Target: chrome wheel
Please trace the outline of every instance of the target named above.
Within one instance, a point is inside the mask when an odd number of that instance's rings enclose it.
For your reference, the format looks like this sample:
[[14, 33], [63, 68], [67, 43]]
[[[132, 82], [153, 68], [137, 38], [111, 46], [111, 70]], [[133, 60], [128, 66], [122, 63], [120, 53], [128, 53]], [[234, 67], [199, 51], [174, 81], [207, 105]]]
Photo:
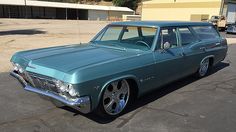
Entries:
[[205, 59], [205, 60], [201, 62], [199, 70], [199, 75], [202, 77], [206, 75], [208, 71], [209, 67], [209, 59]]
[[116, 115], [122, 112], [124, 109], [129, 100], [130, 94], [130, 88], [128, 82], [125, 80], [121, 80], [113, 82], [107, 86], [104, 92], [103, 99], [103, 107], [106, 113], [110, 115]]

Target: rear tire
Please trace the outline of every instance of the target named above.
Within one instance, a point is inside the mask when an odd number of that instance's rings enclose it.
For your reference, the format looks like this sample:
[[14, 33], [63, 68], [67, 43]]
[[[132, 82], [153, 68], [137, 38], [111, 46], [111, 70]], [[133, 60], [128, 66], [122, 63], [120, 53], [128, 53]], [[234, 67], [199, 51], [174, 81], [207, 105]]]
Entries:
[[208, 75], [211, 68], [210, 60], [211, 59], [207, 58], [202, 61], [201, 62], [197, 72], [196, 71], [196, 75], [199, 79], [200, 78], [204, 77]]

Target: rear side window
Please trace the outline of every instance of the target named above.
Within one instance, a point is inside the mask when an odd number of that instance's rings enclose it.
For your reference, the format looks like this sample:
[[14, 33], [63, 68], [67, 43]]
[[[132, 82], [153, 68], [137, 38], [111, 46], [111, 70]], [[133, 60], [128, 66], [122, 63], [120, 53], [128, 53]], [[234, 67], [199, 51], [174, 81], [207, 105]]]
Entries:
[[185, 27], [187, 28], [179, 28], [179, 32], [181, 39], [182, 46], [183, 46], [194, 43], [199, 40], [197, 40], [197, 39], [192, 33], [189, 29], [190, 28]]
[[204, 40], [215, 39], [219, 38], [219, 35], [216, 30], [213, 26], [196, 26], [192, 27], [193, 29], [201, 40]]

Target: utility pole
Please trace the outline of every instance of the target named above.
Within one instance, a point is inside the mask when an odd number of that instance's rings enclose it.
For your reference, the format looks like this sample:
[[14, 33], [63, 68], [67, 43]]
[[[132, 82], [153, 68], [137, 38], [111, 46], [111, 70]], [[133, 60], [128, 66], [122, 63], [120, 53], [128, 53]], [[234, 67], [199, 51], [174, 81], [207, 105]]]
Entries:
[[9, 5], [8, 8], [8, 17], [11, 18], [11, 9]]
[[67, 12], [68, 9], [66, 7], [66, 21], [68, 18], [68, 10]]

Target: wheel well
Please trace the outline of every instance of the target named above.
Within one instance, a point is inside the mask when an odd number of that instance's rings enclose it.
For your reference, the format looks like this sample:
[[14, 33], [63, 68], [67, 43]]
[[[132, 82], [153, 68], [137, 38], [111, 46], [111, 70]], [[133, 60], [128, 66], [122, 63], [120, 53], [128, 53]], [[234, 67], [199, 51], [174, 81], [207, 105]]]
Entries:
[[132, 91], [134, 95], [133, 97], [136, 98], [138, 97], [138, 93], [139, 91], [137, 83], [134, 79], [126, 79], [128, 83], [129, 84]]
[[209, 61], [210, 66], [213, 66], [214, 62], [214, 58], [212, 56], [211, 58], [210, 56]]

